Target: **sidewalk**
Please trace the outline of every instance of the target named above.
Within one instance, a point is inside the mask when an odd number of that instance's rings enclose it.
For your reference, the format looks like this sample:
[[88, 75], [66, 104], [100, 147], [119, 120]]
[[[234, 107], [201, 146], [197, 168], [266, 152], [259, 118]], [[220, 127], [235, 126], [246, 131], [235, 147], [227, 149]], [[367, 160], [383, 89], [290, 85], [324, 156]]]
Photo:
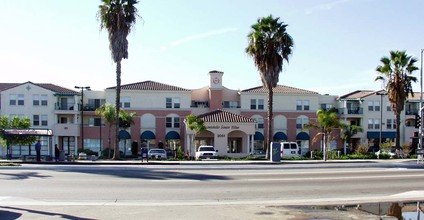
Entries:
[[281, 160], [281, 162], [273, 162], [269, 160], [204, 160], [182, 161], [158, 160], [149, 160], [149, 162], [143, 161], [142, 163], [140, 159], [120, 160], [105, 160], [101, 159], [97, 160], [86, 160], [64, 161], [43, 161], [39, 162], [35, 161], [23, 161], [19, 159], [15, 159], [11, 160], [0, 159], [0, 163], [28, 164], [40, 164], [63, 165], [133, 165], [223, 165], [227, 164], [236, 165], [245, 165], [249, 164], [254, 165], [262, 165], [295, 164], [344, 164], [365, 163], [376, 164], [374, 163], [383, 164], [388, 164], [405, 163], [412, 164], [423, 165], [422, 163], [418, 164], [416, 159], [375, 159], [363, 160], [359, 159], [355, 160], [329, 160], [325, 161], [321, 160]]

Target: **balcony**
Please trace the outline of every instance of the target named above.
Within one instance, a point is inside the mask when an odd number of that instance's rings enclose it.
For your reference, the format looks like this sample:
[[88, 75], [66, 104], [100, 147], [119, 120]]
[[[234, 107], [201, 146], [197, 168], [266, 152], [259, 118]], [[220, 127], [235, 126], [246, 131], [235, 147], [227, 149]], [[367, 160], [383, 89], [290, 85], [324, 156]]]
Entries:
[[362, 115], [363, 113], [363, 108], [359, 107], [355, 107], [353, 108], [341, 108], [339, 109], [339, 113], [343, 115]]
[[59, 136], [79, 136], [80, 134], [80, 126], [79, 124], [75, 124], [68, 123], [64, 124], [55, 124], [54, 127], [54, 135]]

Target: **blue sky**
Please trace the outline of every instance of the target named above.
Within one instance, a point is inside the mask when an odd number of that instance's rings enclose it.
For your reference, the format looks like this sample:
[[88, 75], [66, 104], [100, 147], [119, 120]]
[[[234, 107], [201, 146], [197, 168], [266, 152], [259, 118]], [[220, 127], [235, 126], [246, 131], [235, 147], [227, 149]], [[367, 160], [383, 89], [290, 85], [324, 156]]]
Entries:
[[[380, 63], [380, 57], [388, 55], [390, 50], [403, 50], [419, 60], [419, 50], [424, 47], [424, 1], [418, 0], [229, 0], [202, 1], [189, 0], [141, 0], [138, 6], [139, 13], [142, 17], [129, 37], [129, 59], [122, 62], [122, 84], [151, 80], [190, 89], [194, 89], [209, 85], [208, 72], [212, 70], [224, 71], [223, 85], [231, 89], [245, 89], [261, 85], [259, 74], [251, 58], [246, 55], [247, 37], [251, 25], [256, 23], [257, 19], [271, 14], [289, 25], [287, 31], [294, 38], [295, 46], [289, 64], [285, 64], [279, 84], [315, 91], [323, 94], [342, 95], [352, 91], [363, 89], [377, 90], [381, 88], [381, 83], [374, 81], [376, 74], [375, 69]], [[0, 19], [1, 35], [0, 63], [3, 75], [1, 82], [21, 82], [52, 83], [69, 88], [76, 86], [89, 86], [97, 90], [116, 85], [115, 65], [111, 59], [106, 31], [100, 31], [99, 23], [96, 16], [100, 2], [95, 0], [76, 0], [72, 1], [48, 0], [2, 0]], [[419, 92], [419, 83], [415, 83], [414, 89]], [[419, 70], [414, 75], [419, 79]]]

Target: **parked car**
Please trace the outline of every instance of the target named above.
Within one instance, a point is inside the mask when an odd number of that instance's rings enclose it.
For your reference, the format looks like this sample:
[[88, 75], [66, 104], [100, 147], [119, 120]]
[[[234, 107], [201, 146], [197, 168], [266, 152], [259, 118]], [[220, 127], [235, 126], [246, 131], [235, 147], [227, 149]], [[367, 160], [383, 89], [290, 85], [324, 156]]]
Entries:
[[300, 157], [301, 155], [301, 149], [296, 142], [281, 142], [281, 147], [280, 151], [281, 155], [281, 158], [286, 157]]
[[199, 146], [199, 147], [195, 154], [195, 159], [215, 159], [217, 158], [217, 154], [218, 150], [215, 150], [213, 146]]
[[149, 159], [153, 159], [151, 158], [158, 159], [167, 159], [167, 152], [163, 149], [150, 149], [148, 153], [148, 155]]

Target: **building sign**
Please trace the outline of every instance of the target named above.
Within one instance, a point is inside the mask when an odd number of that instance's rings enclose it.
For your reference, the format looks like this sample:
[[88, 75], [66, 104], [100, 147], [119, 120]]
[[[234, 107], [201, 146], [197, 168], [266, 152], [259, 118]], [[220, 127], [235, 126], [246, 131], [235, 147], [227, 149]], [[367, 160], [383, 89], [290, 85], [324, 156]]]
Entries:
[[240, 129], [240, 127], [236, 125], [209, 125], [211, 126], [207, 126], [206, 125], [207, 129], [216, 130], [235, 130]]

